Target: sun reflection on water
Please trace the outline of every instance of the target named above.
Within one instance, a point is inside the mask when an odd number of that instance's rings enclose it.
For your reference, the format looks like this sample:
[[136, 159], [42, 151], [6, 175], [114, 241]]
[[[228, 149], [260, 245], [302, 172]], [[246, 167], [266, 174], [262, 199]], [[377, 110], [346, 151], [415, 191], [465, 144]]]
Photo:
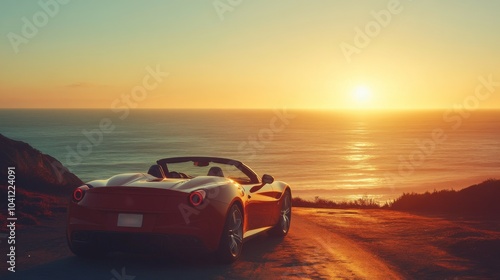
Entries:
[[378, 167], [372, 162], [378, 157], [373, 153], [376, 148], [376, 144], [368, 139], [369, 132], [364, 122], [359, 122], [355, 128], [351, 130], [351, 134], [349, 138], [353, 140], [347, 143], [345, 147], [345, 154], [343, 157], [348, 163], [349, 170], [355, 170], [358, 172], [351, 172], [343, 174], [346, 184], [348, 180], [352, 186], [362, 187], [372, 187], [378, 185], [380, 179], [377, 175]]

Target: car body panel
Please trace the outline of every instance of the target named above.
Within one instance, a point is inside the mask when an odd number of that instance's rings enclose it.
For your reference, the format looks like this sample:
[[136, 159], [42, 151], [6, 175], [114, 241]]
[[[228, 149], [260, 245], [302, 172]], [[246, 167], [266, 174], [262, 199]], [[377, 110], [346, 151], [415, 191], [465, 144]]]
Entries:
[[[177, 242], [170, 242], [173, 236], [194, 240], [186, 246], [194, 245], [207, 251], [217, 251], [230, 205], [238, 204], [243, 213], [243, 228], [244, 238], [248, 238], [255, 234], [265, 231], [279, 222], [283, 194], [291, 188], [285, 183], [277, 181], [263, 185], [255, 172], [241, 162], [222, 158], [204, 157], [184, 157], [158, 160], [158, 164], [166, 169], [169, 162], [177, 162], [188, 159], [194, 161], [199, 160], [204, 167], [205, 161], [213, 160], [217, 163], [232, 163], [250, 178], [243, 185], [229, 178], [214, 176], [199, 176], [192, 178], [160, 178], [144, 173], [129, 173], [116, 175], [106, 180], [96, 180], [79, 187], [84, 194], [80, 201], [71, 200], [68, 208], [67, 231], [68, 241], [84, 244], [96, 243], [113, 250], [120, 250], [121, 245], [128, 245], [119, 243], [111, 246], [117, 240], [125, 240], [124, 243], [131, 243], [129, 236], [147, 236], [153, 240], [158, 236], [168, 239], [170, 246]], [[192, 192], [201, 190], [205, 193], [205, 198], [199, 206], [193, 206], [189, 201], [189, 197]], [[258, 192], [250, 192], [254, 188], [259, 188]]]

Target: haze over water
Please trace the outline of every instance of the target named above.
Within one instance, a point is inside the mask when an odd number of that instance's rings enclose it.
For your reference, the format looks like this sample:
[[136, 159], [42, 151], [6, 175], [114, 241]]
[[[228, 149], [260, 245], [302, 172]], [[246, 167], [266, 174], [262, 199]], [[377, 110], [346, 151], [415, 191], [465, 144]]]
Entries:
[[[439, 111], [411, 111], [363, 112], [260, 110], [135, 110], [127, 116], [106, 110], [86, 110], [0, 110], [0, 132], [8, 137], [26, 142], [43, 152], [54, 156], [84, 181], [106, 178], [119, 173], [132, 172], [145, 172], [157, 159], [176, 156], [197, 155], [228, 157], [245, 162], [260, 175], [267, 173], [291, 185], [295, 196], [310, 198], [317, 196], [337, 200], [355, 199], [364, 195], [383, 201], [395, 198], [405, 192], [451, 188], [458, 189], [493, 177], [500, 178], [500, 146], [499, 127], [500, 111], [476, 111], [465, 117], [453, 112]], [[103, 118], [114, 128], [109, 132], [96, 132]]]

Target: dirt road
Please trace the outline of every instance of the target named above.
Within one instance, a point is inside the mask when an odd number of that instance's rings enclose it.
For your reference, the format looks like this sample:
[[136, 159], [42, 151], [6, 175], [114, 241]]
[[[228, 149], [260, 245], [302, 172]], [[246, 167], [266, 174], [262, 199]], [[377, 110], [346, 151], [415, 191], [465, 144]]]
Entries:
[[[479, 277], [494, 278], [500, 276], [500, 272], [487, 266], [481, 266], [467, 259], [455, 256], [444, 250], [449, 244], [439, 238], [436, 234], [440, 233], [446, 235], [448, 231], [459, 234], [461, 238], [469, 238], [471, 234], [480, 235], [482, 239], [498, 241], [500, 237], [498, 229], [472, 227], [468, 224], [383, 210], [330, 210], [294, 208], [290, 234], [283, 240], [262, 236], [246, 242], [241, 260], [231, 265], [219, 265], [209, 257], [202, 257], [194, 260], [160, 259], [149, 256], [144, 256], [117, 254], [107, 258], [94, 260], [83, 260], [74, 256], [68, 251], [64, 238], [64, 225], [59, 218], [50, 220], [43, 226], [21, 229], [19, 235], [17, 273], [7, 273], [3, 263], [0, 278], [5, 279], [98, 279], [131, 280], [154, 279], [332, 279], [389, 279], [430, 278], [441, 279], [459, 277]], [[2, 251], [7, 249], [2, 245]]]

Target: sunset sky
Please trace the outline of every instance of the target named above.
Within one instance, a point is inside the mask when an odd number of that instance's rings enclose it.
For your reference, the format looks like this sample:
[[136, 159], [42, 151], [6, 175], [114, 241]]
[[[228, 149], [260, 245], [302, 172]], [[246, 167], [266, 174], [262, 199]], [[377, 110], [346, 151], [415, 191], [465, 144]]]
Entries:
[[280, 107], [322, 109], [417, 109], [450, 108], [457, 104], [483, 108], [500, 108], [500, 1], [491, 0], [441, 1], [422, 0], [338, 1], [201, 0], [197, 1], [72, 1], [64, 0], [17, 1], [0, 1], [0, 29], [2, 37], [0, 44], [0, 108], [108, 108], [127, 102], [138, 108], [275, 108]]

